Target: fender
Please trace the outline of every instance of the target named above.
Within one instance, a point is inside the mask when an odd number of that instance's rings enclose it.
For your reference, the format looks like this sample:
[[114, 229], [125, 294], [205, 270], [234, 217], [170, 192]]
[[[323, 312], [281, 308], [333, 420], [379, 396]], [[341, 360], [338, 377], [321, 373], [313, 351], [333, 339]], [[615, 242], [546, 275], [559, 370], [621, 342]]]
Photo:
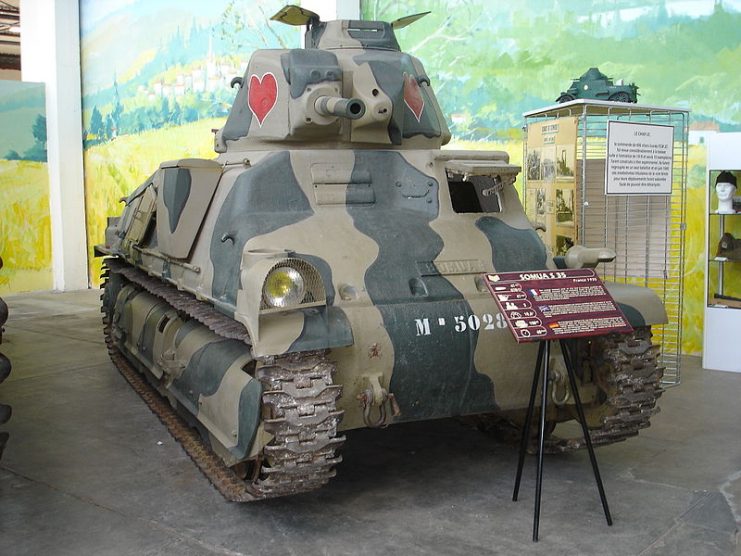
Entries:
[[626, 284], [610, 282], [603, 282], [606, 288], [633, 327], [638, 327], [650, 325], [659, 325], [668, 323], [668, 317], [662, 302], [656, 293], [649, 288]]

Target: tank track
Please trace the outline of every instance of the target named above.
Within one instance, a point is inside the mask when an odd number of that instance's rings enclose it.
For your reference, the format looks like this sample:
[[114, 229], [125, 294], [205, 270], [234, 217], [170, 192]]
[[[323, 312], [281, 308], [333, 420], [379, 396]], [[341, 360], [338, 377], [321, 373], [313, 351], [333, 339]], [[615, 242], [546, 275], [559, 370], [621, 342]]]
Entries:
[[[664, 391], [660, 384], [664, 369], [657, 365], [659, 346], [651, 343], [650, 327], [637, 328], [631, 335], [621, 335], [613, 334], [597, 338], [592, 341], [597, 344], [597, 352], [601, 354], [596, 362], [597, 368], [593, 369], [594, 379], [607, 397], [600, 409], [601, 414], [600, 425], [596, 428], [590, 428], [590, 436], [594, 446], [616, 443], [637, 435], [641, 429], [649, 427], [651, 417], [661, 411], [655, 404]], [[552, 437], [547, 440], [547, 450], [551, 453], [559, 453], [577, 450], [586, 447], [586, 442], [582, 437], [565, 439]], [[582, 358], [587, 354], [581, 353]]]
[[[590, 437], [594, 446], [613, 444], [637, 435], [641, 429], [650, 426], [650, 418], [661, 410], [655, 404], [664, 391], [660, 384], [664, 369], [657, 365], [659, 346], [651, 343], [650, 327], [642, 327], [627, 335], [611, 334], [580, 342], [577, 365], [586, 373], [590, 373], [604, 395], [603, 401], [596, 407], [585, 406], [585, 413], [590, 426]], [[519, 420], [503, 418], [496, 415], [477, 416], [475, 422], [478, 429], [519, 443], [524, 415]], [[543, 451], [547, 453], [562, 453], [575, 451], [587, 447], [583, 436], [563, 438], [548, 434]], [[537, 436], [537, 424], [533, 430]]]
[[[277, 357], [269, 357], [257, 364], [256, 375], [263, 385], [263, 427], [272, 437], [250, 473], [243, 464], [230, 468], [204, 444], [198, 432], [187, 423], [117, 348], [113, 339], [108, 314], [103, 307], [104, 335], [109, 354], [116, 367], [212, 484], [226, 499], [236, 502], [245, 502], [307, 492], [325, 485], [336, 473], [334, 466], [343, 460], [337, 452], [346, 439], [337, 435], [337, 428], [344, 412], [336, 409], [336, 401], [341, 395], [342, 387], [333, 383], [334, 366], [321, 351], [295, 353]], [[115, 260], [107, 259], [104, 264], [102, 289], [106, 286], [110, 272], [117, 273], [154, 295], [170, 303], [175, 309], [191, 316], [214, 331], [222, 315], [213, 309], [205, 310], [209, 306], [186, 295], [186, 300], [177, 291], [140, 271]]]

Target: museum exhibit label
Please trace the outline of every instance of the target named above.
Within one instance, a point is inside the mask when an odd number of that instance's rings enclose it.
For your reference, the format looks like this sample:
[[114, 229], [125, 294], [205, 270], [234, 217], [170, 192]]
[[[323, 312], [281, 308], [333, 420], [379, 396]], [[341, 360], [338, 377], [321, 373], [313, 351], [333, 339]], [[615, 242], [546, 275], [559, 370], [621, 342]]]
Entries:
[[672, 195], [673, 136], [674, 130], [673, 126], [615, 121], [610, 121], [608, 125], [605, 191], [606, 195]]
[[633, 330], [617, 304], [593, 269], [572, 269], [486, 274], [486, 284], [518, 343], [602, 335], [613, 332], [630, 334]]

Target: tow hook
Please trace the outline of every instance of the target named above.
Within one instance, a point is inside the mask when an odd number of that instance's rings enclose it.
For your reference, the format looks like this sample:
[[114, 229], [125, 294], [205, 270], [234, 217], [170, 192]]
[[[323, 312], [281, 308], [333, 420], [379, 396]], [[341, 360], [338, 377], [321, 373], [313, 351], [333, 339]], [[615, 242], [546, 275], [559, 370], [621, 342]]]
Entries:
[[[369, 387], [362, 391], [357, 397], [360, 402], [363, 409], [363, 419], [366, 426], [370, 428], [382, 428], [388, 426], [391, 421], [388, 417], [387, 404], [391, 407], [391, 417], [394, 418], [401, 415], [401, 411], [393, 393], [390, 393], [380, 385], [380, 375], [371, 375], [363, 377], [369, 382]], [[371, 416], [371, 411], [374, 406], [378, 406], [378, 416], [374, 421]]]
[[[569, 400], [571, 396], [566, 374], [562, 369], [558, 368], [554, 364], [551, 368], [549, 375], [549, 380], [552, 384], [551, 391], [551, 398], [554, 404], [560, 407], [566, 404]], [[558, 391], [560, 388], [563, 392], [560, 398], [558, 395]]]

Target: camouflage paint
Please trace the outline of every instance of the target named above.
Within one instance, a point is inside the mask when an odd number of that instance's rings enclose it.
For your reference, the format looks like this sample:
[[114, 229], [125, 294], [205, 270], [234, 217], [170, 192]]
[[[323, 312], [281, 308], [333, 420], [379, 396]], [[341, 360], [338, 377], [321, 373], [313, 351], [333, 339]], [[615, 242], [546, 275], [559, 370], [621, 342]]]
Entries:
[[[194, 320], [182, 321], [161, 299], [126, 285], [115, 274], [104, 294], [109, 298], [115, 295], [114, 310], [110, 317], [122, 348], [134, 355], [141, 369], [149, 369], [156, 378], [153, 382], [163, 395], [172, 396], [184, 416], [208, 432], [213, 449], [226, 460], [234, 463], [244, 460], [249, 454], [260, 424], [262, 386], [246, 372], [252, 367], [249, 349], [243, 342], [221, 338]], [[158, 342], [159, 335], [164, 332], [162, 339], [170, 338], [171, 343]], [[167, 333], [167, 326], [177, 327], [175, 334]], [[163, 357], [168, 352], [173, 355], [168, 360]], [[232, 400], [224, 405], [222, 400]]]
[[330, 346], [344, 346], [353, 344], [352, 328], [345, 314], [341, 309], [333, 307], [306, 309], [302, 311], [304, 316], [303, 327], [299, 336], [288, 348], [287, 352], [297, 352], [324, 349]]
[[511, 227], [497, 217], [483, 217], [476, 221], [476, 226], [485, 234], [491, 245], [493, 266], [499, 272], [523, 270], [535, 270], [547, 268], [546, 264], [547, 258], [545, 247], [535, 231], [531, 229], [522, 230]]
[[390, 24], [385, 22], [356, 20], [348, 21], [348, 35], [359, 42], [362, 48], [373, 49], [401, 50]]
[[240, 285], [240, 266], [243, 248], [251, 238], [298, 222], [311, 216], [312, 212], [308, 199], [299, 186], [294, 175], [288, 152], [280, 152], [268, 157], [255, 166], [240, 174], [225, 201], [215, 225], [210, 242], [210, 256], [214, 269], [212, 293], [224, 306], [233, 311], [236, 304], [236, 295]]
[[[379, 246], [378, 257], [366, 272], [365, 283], [372, 301], [379, 309], [397, 355], [389, 389], [396, 395], [401, 407], [403, 420], [416, 420], [490, 410], [494, 405], [494, 388], [490, 379], [478, 373], [472, 359], [479, 333], [457, 334], [451, 331], [444, 342], [445, 350], [440, 350], [440, 338], [432, 336], [419, 336], [411, 324], [432, 314], [452, 316], [471, 313], [470, 307], [459, 292], [442, 275], [420, 277], [417, 262], [433, 261], [442, 249], [442, 240], [428, 225], [439, 213], [438, 182], [406, 162], [397, 152], [356, 151], [355, 172], [371, 172], [376, 202], [367, 208], [349, 204], [347, 209], [357, 229], [374, 240]], [[424, 282], [426, 295], [415, 297], [410, 290], [410, 279]]]
[[162, 195], [164, 203], [168, 210], [168, 220], [170, 232], [175, 232], [189, 196], [191, 188], [191, 175], [189, 170], [182, 168], [177, 168], [164, 172], [164, 177], [162, 187]]
[[[173, 382], [170, 391], [174, 393], [179, 401], [191, 415], [199, 415], [203, 399], [215, 396], [222, 385], [226, 376], [232, 365], [247, 354], [248, 350], [244, 343], [234, 340], [213, 341], [199, 349], [191, 358], [181, 376]], [[260, 418], [262, 388], [258, 380], [247, 380], [240, 391], [235, 422], [239, 424], [234, 444], [230, 449], [237, 461], [246, 457], [256, 433]], [[232, 431], [227, 431], [227, 436], [233, 436]]]
[[222, 135], [225, 140], [236, 140], [246, 136], [251, 125], [253, 116], [248, 104], [247, 94], [248, 90], [244, 83], [239, 88], [229, 115], [222, 129]]
[[399, 52], [375, 51], [369, 51], [353, 58], [358, 65], [368, 64], [379, 87], [393, 102], [393, 110], [391, 119], [388, 129], [389, 135], [393, 144], [400, 145], [403, 138], [409, 138], [419, 134], [429, 138], [440, 137], [442, 128], [432, 107], [434, 104], [423, 86], [419, 88], [426, 107], [421, 113], [421, 117], [418, 121], [404, 102], [405, 77], [409, 76], [419, 82], [425, 82], [429, 84], [429, 78], [423, 74], [418, 76], [412, 57]]
[[281, 55], [280, 59], [286, 81], [290, 84], [290, 94], [293, 99], [300, 97], [308, 86], [327, 81], [336, 81], [341, 80], [342, 72], [335, 54], [331, 52], [316, 50], [293, 49]]
[[639, 310], [625, 303], [619, 303], [618, 301], [618, 306], [623, 313], [627, 319], [631, 326], [636, 327], [645, 326], [646, 323], [644, 318], [641, 314]]

